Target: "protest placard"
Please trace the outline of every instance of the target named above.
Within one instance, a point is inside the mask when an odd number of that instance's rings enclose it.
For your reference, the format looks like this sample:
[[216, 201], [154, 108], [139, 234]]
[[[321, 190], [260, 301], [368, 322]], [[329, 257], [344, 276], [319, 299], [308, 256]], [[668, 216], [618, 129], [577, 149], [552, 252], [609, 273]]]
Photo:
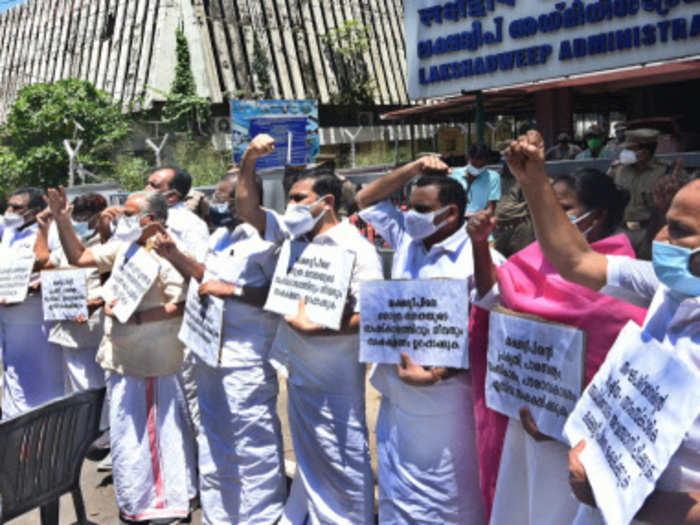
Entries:
[[[127, 261], [120, 265], [115, 265], [109, 279], [103, 286], [103, 298], [108, 305], [116, 299], [116, 302], [112, 308], [115, 316], [120, 323], [125, 324], [137, 308], [154, 282], [159, 272], [159, 265], [156, 259], [152, 256], [142, 247], [137, 247], [135, 251]], [[138, 245], [133, 244], [129, 250]]]
[[340, 327], [355, 257], [353, 253], [338, 247], [287, 241], [283, 245], [275, 270], [264, 309], [283, 315], [296, 316], [299, 308], [299, 302], [302, 298], [305, 302], [306, 314], [312, 322], [337, 331]]
[[516, 313], [499, 309], [491, 312], [489, 323], [489, 339], [487, 359], [486, 390], [485, 396], [488, 407], [511, 418], [519, 419], [519, 409], [524, 406], [528, 407], [540, 432], [563, 442], [562, 429], [567, 418], [573, 409], [581, 393], [585, 368], [585, 332], [571, 327]]
[[215, 367], [221, 365], [221, 349], [223, 330], [224, 300], [211, 295], [199, 296], [199, 282], [192, 278], [189, 285], [182, 325], [179, 332], [178, 337], [183, 344], [210, 366]]
[[87, 283], [85, 270], [81, 268], [65, 269], [42, 271], [41, 276], [42, 304], [44, 320], [51, 321], [74, 320], [78, 315], [88, 319], [87, 296]]
[[653, 490], [658, 479], [700, 412], [700, 375], [674, 351], [648, 335], [631, 320], [622, 330], [603, 364], [586, 389], [564, 427], [564, 433], [572, 447], [585, 438], [586, 444], [580, 455], [598, 506], [607, 524], [628, 524]]
[[29, 283], [31, 276], [35, 260], [35, 255], [31, 253], [20, 255], [9, 254], [6, 250], [0, 256], [0, 300], [10, 304], [23, 302], [27, 296]]
[[467, 280], [439, 279], [419, 280], [368, 281], [360, 284], [361, 311], [360, 330], [360, 361], [371, 363], [400, 363], [400, 353], [405, 352], [413, 360], [422, 365], [469, 368], [468, 341], [469, 307]]

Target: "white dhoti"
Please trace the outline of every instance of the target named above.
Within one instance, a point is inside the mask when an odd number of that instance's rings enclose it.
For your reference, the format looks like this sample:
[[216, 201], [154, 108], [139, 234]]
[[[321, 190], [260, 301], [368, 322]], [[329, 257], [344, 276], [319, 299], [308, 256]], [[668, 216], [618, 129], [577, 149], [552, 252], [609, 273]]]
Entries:
[[491, 515], [491, 525], [510, 525], [514, 523], [525, 525], [551, 525], [572, 524], [577, 512], [579, 503], [572, 493], [568, 481], [568, 455], [569, 447], [559, 441], [535, 441], [524, 429], [519, 420], [510, 419], [507, 427], [499, 469], [499, 473]]
[[176, 374], [154, 378], [140, 378], [111, 373], [107, 381], [110, 404], [110, 428], [114, 486], [117, 503], [121, 514], [128, 519], [137, 521], [163, 518], [182, 518], [189, 514], [190, 496], [195, 490], [195, 477], [194, 442], [187, 416], [184, 396]]
[[2, 358], [4, 370], [3, 399], [3, 419], [14, 417], [42, 404], [64, 395], [64, 377], [61, 356], [48, 342], [48, 326], [44, 321], [40, 294], [30, 294], [23, 302], [17, 305], [0, 307], [3, 311], [0, 319], [3, 324], [2, 331]]
[[[97, 348], [88, 349], [78, 348], [73, 348], [57, 345], [52, 345], [56, 351], [60, 353], [62, 358], [65, 377], [65, 394], [97, 388], [105, 387], [105, 371], [95, 360]], [[109, 426], [109, 415], [108, 400], [105, 398], [100, 420], [100, 430], [106, 430]]]
[[288, 361], [288, 418], [297, 464], [297, 469], [281, 523], [298, 525], [335, 524], [361, 525], [373, 523], [373, 479], [370, 461], [365, 413], [364, 391], [365, 365], [358, 363], [358, 336], [352, 335], [302, 337], [284, 323], [280, 323], [273, 351], [278, 362]]
[[286, 496], [286, 482], [284, 474], [281, 428], [276, 412], [276, 403], [278, 391], [277, 376], [268, 363], [245, 367], [227, 368], [210, 367], [197, 357], [195, 366], [201, 425], [198, 437], [200, 494], [204, 524], [274, 524], [280, 518]]
[[373, 371], [371, 382], [382, 394], [376, 432], [377, 439], [379, 495], [379, 524], [423, 524], [446, 523], [480, 525], [484, 523], [483, 503], [479, 487], [471, 382], [468, 375], [460, 374], [428, 387], [414, 387], [401, 382], [393, 365], [378, 365]]

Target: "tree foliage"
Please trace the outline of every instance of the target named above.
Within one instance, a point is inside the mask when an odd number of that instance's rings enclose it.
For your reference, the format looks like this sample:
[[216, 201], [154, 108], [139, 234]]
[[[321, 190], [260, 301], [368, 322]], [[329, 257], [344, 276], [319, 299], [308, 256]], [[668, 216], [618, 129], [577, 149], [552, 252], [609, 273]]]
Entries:
[[115, 148], [129, 135], [131, 123], [107, 93], [96, 89], [91, 83], [76, 79], [68, 79], [49, 84], [43, 83], [30, 85], [21, 89], [5, 123], [0, 129], [0, 163], [2, 191], [6, 192], [19, 184], [49, 187], [67, 183], [69, 158], [63, 144], [64, 139], [74, 139], [76, 121], [84, 128], [78, 135], [84, 141], [77, 159], [89, 170], [99, 175], [112, 170], [111, 160]]
[[330, 96], [334, 104], [352, 106], [373, 105], [375, 85], [364, 57], [369, 48], [369, 34], [368, 29], [355, 20], [347, 20], [344, 24], [322, 36], [324, 47], [324, 53], [334, 66], [338, 86], [338, 90]]
[[184, 132], [192, 135], [198, 132], [211, 115], [211, 105], [210, 101], [197, 95], [195, 80], [191, 68], [191, 59], [186, 37], [182, 29], [177, 28], [176, 33], [176, 61], [175, 76], [165, 103], [162, 110], [162, 119], [173, 132]]

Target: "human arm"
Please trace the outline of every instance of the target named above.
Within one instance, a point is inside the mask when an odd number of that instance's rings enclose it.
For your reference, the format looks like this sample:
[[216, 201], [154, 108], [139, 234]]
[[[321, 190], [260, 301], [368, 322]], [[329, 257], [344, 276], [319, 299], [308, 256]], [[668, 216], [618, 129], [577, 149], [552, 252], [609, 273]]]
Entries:
[[427, 368], [415, 362], [403, 351], [400, 355], [401, 362], [396, 365], [399, 379], [408, 384], [414, 386], [429, 386], [435, 384], [441, 380], [451, 377], [457, 373], [458, 369], [443, 367], [435, 367]]
[[497, 219], [490, 213], [486, 210], [482, 210], [473, 215], [469, 220], [467, 226], [467, 231], [472, 241], [472, 247], [474, 263], [474, 273], [477, 290], [479, 297], [484, 297], [492, 288], [497, 281], [497, 276], [496, 267], [493, 262], [488, 241], [489, 235], [497, 223]]
[[404, 165], [385, 175], [371, 182], [356, 194], [356, 203], [361, 210], [369, 207], [379, 202], [388, 198], [403, 186], [415, 176], [419, 174], [446, 174], [451, 171], [446, 164], [437, 157], [433, 156], [426, 156]]
[[72, 208], [68, 203], [64, 187], [60, 186], [58, 189], [49, 189], [47, 200], [50, 209], [56, 223], [59, 235], [60, 241], [69, 263], [74, 266], [83, 267], [90, 267], [96, 265], [91, 250], [85, 247], [74, 230], [70, 218]]
[[[135, 312], [127, 321], [127, 324], [139, 324], [167, 320], [183, 316], [185, 303], [179, 302], [177, 303], [167, 303], [163, 305]], [[105, 305], [105, 315], [114, 318], [113, 308], [116, 304], [116, 300]]]
[[266, 213], [260, 205], [260, 195], [259, 188], [255, 179], [255, 167], [257, 159], [275, 151], [275, 143], [273, 138], [266, 134], [259, 134], [250, 142], [242, 157], [235, 194], [235, 207], [237, 216], [257, 229], [260, 234], [264, 236], [266, 223]]
[[269, 288], [268, 286], [257, 287], [249, 286], [240, 286], [222, 281], [211, 279], [201, 284], [198, 291], [200, 295], [204, 295], [208, 294], [223, 299], [234, 299], [248, 304], [255, 307], [262, 308], [266, 301]]
[[[663, 525], [670, 523], [677, 525], [700, 525], [700, 492], [668, 492], [656, 490], [651, 493], [635, 516], [635, 519], [654, 525]], [[569, 482], [573, 493], [583, 503], [595, 507], [596, 503], [593, 494], [585, 469], [579, 458], [581, 452], [585, 446], [585, 440], [583, 440], [569, 451]]]
[[488, 201], [485, 209], [491, 214], [495, 215], [496, 207], [502, 196], [501, 181], [501, 177], [499, 173], [493, 170], [488, 170], [489, 182], [489, 186]]
[[153, 248], [158, 255], [169, 261], [182, 276], [186, 279], [193, 278], [201, 283], [205, 270], [205, 266], [180, 250], [179, 250], [172, 236], [163, 228], [154, 241]]
[[37, 271], [48, 269], [52, 267], [50, 263], [50, 250], [48, 244], [49, 229], [51, 222], [51, 211], [47, 208], [38, 214], [36, 218], [38, 225], [37, 239], [34, 247], [35, 259], [34, 269]]
[[544, 160], [544, 147], [541, 135], [536, 130], [530, 130], [507, 148], [505, 154], [509, 169], [519, 181], [531, 211], [538, 241], [542, 250], [549, 261], [565, 279], [598, 291], [607, 283], [607, 260], [605, 256], [592, 250], [579, 230], [573, 225], [560, 205], [547, 178]]
[[306, 335], [312, 336], [335, 335], [354, 334], [359, 331], [360, 317], [360, 313], [354, 313], [346, 314], [341, 321], [341, 327], [337, 330], [333, 330], [311, 321], [306, 313], [304, 299], [299, 300], [298, 312], [296, 316], [285, 316], [284, 319], [293, 329]]

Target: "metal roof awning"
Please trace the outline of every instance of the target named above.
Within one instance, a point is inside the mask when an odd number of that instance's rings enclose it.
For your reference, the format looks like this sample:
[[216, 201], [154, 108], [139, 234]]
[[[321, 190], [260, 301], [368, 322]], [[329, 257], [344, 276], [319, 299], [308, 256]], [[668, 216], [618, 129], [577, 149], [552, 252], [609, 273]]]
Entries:
[[[520, 109], [533, 108], [533, 95], [539, 91], [562, 88], [571, 88], [580, 94], [597, 94], [652, 85], [690, 80], [700, 78], [700, 55], [671, 62], [648, 64], [607, 71], [579, 75], [568, 77], [484, 90], [484, 106], [486, 111], [500, 111], [504, 113]], [[404, 120], [437, 119], [448, 116], [454, 116], [475, 110], [476, 102], [476, 94], [465, 94], [436, 102], [388, 112], [381, 115], [381, 120]]]

